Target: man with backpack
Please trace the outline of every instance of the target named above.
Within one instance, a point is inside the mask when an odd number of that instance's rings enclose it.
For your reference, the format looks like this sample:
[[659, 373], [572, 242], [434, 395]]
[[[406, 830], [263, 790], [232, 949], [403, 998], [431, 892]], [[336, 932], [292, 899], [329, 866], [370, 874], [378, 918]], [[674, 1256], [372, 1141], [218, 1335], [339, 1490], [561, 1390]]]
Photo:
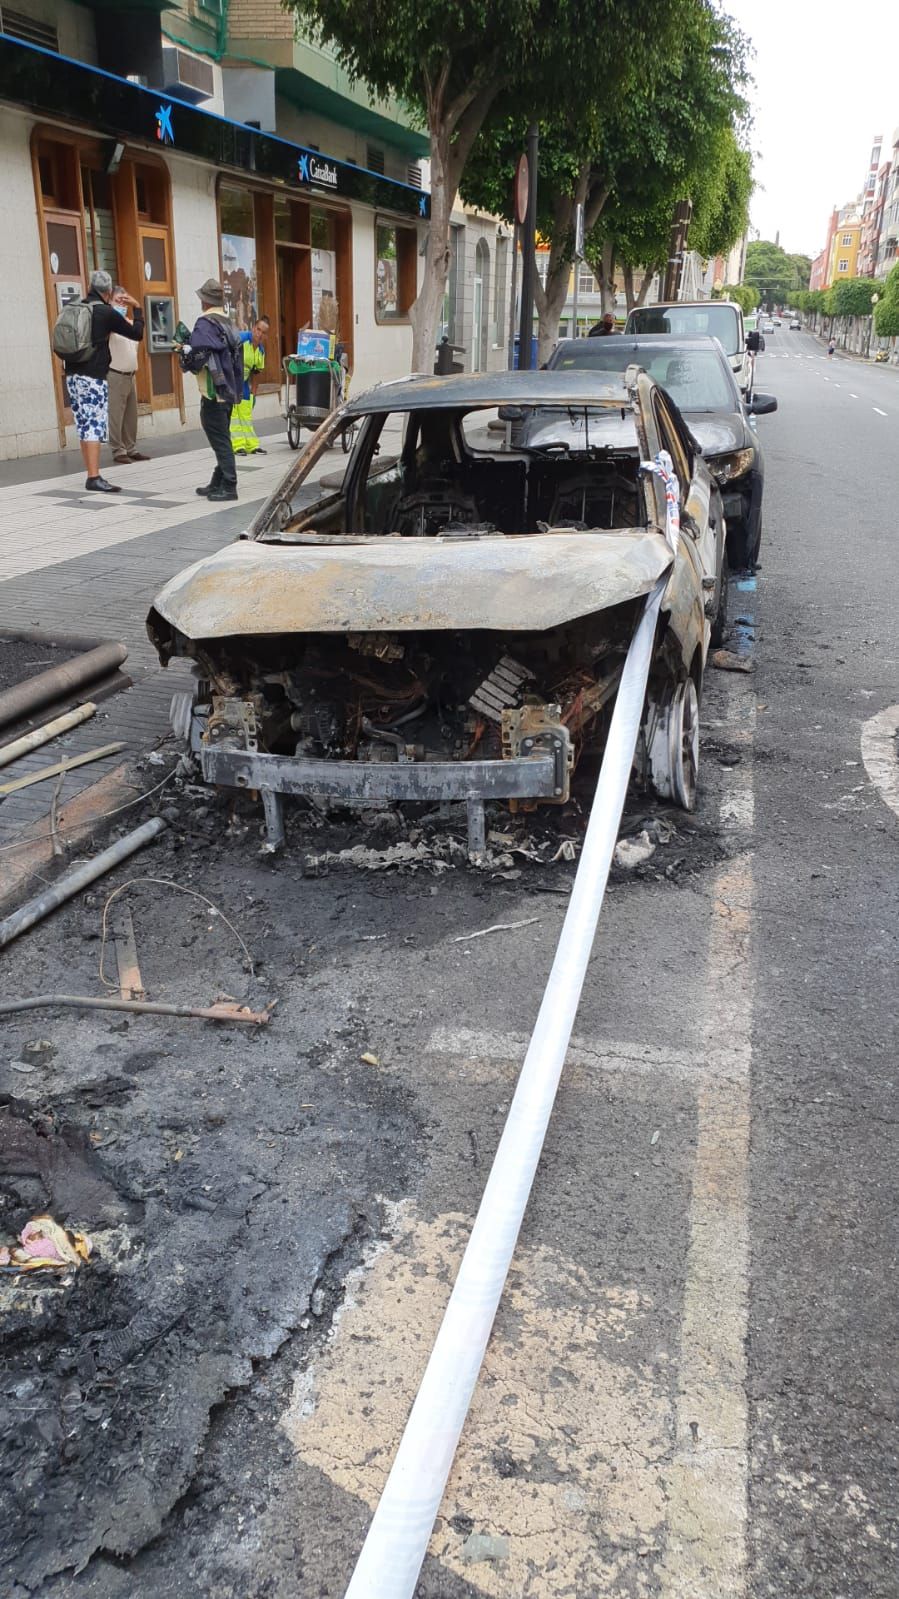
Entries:
[[216, 464], [210, 483], [196, 489], [196, 493], [212, 501], [234, 501], [238, 500], [236, 463], [230, 435], [231, 410], [242, 398], [244, 375], [243, 351], [240, 338], [223, 307], [222, 284], [211, 278], [206, 280], [197, 292], [201, 305], [201, 314], [188, 338], [180, 347], [181, 368], [196, 375], [200, 392], [200, 423], [216, 457]]
[[109, 483], [100, 473], [100, 451], [108, 432], [108, 373], [111, 363], [109, 336], [113, 333], [138, 343], [144, 335], [144, 319], [139, 303], [129, 295], [124, 296], [125, 302], [134, 308], [134, 319], [130, 323], [111, 303], [114, 285], [109, 273], [99, 270], [92, 273], [87, 299], [70, 303], [61, 310], [53, 331], [53, 350], [63, 360], [69, 401], [73, 412], [86, 472], [86, 490], [105, 493], [120, 492], [120, 486]]

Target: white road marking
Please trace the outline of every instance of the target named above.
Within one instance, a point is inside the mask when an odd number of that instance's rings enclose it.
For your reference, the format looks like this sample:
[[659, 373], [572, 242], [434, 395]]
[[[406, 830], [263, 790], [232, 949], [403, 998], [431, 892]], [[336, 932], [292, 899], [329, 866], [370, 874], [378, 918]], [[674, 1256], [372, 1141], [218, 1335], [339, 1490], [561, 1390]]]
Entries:
[[[700, 1083], [707, 1080], [711, 1071], [742, 1075], [742, 1065], [737, 1061], [731, 1069], [730, 1057], [716, 1044], [714, 1054], [612, 1040], [597, 1040], [573, 1035], [565, 1065], [596, 1072], [626, 1075], [663, 1075], [687, 1082]], [[529, 1041], [529, 1034], [458, 1027], [438, 1027], [433, 1030], [428, 1041], [428, 1053], [448, 1057], [463, 1065], [468, 1077], [468, 1063], [475, 1063], [480, 1072], [488, 1062], [505, 1067], [518, 1066]]]
[[876, 413], [882, 416], [886, 417], [887, 413], [874, 405], [873, 409]]
[[[748, 1466], [748, 1410], [746, 1392], [746, 1343], [748, 1323], [749, 1230], [748, 1226], [750, 1083], [753, 995], [750, 939], [753, 882], [750, 853], [731, 862], [716, 878], [701, 1027], [709, 1055], [721, 1047], [721, 1017], [726, 1014], [730, 1065], [727, 1077], [713, 1073], [697, 1094], [696, 1154], [693, 1172], [676, 1409], [676, 1451], [666, 1479], [668, 1533], [660, 1591], [663, 1599], [696, 1599], [699, 1594], [719, 1599], [745, 1599], [747, 1586]], [[756, 704], [744, 685], [727, 684], [727, 725], [741, 727], [747, 742], [754, 732]], [[730, 774], [722, 804], [752, 816], [752, 764], [747, 760]], [[739, 1080], [733, 1077], [734, 1058], [739, 1058]]]
[[899, 735], [899, 703], [885, 709], [864, 723], [861, 732], [861, 752], [867, 774], [886, 804], [899, 816], [899, 747], [896, 740]]

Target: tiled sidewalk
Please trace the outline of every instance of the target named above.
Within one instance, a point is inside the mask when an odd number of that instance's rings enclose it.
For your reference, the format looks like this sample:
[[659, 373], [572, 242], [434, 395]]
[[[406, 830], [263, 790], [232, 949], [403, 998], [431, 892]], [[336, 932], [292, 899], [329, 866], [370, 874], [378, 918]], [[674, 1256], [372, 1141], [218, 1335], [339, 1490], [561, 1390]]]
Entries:
[[[168, 455], [148, 463], [108, 469], [108, 477], [123, 484], [122, 494], [106, 498], [84, 492], [81, 473], [54, 474], [0, 487], [0, 629], [38, 626], [46, 631], [123, 640], [130, 652], [125, 667], [135, 686], [104, 703], [95, 718], [0, 773], [0, 780], [24, 775], [61, 759], [120, 739], [127, 745], [122, 754], [66, 775], [60, 798], [60, 808], [124, 762], [146, 753], [167, 733], [170, 696], [186, 681], [186, 666], [162, 670], [145, 632], [145, 617], [156, 592], [181, 568], [224, 546], [241, 531], [296, 457], [283, 434], [264, 438], [267, 454], [238, 463], [240, 502], [212, 509], [194, 488], [208, 480], [213, 462], [208, 446]], [[55, 784], [50, 779], [0, 801], [0, 848], [8, 848], [29, 828], [43, 830]], [[340, 470], [345, 463], [340, 451], [328, 453], [313, 471], [312, 478]], [[146, 788], [161, 775], [155, 767], [146, 769]], [[50, 711], [35, 716], [36, 723], [50, 718]], [[0, 744], [11, 735], [0, 729]]]
[[[210, 517], [208, 502], [194, 493], [197, 486], [209, 481], [214, 463], [210, 449], [203, 448], [127, 466], [105, 469], [109, 480], [122, 486], [120, 495], [105, 496], [85, 491], [82, 474], [41, 478], [0, 489], [0, 571], [3, 583], [20, 576], [126, 544], [175, 525], [181, 528]], [[228, 542], [235, 516], [239, 527], [247, 520], [246, 508], [268, 495], [294, 457], [283, 436], [266, 440], [267, 454], [239, 460], [238, 483], [243, 510], [236, 506], [221, 507], [222, 542]], [[0, 584], [0, 622], [5, 615], [5, 597]]]

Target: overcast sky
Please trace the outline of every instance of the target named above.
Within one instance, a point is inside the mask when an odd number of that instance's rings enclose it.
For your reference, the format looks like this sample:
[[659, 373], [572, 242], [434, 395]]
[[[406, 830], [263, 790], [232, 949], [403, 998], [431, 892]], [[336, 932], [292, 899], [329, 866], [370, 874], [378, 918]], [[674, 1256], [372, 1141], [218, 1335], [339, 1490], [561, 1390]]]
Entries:
[[783, 248], [815, 256], [824, 246], [831, 207], [843, 205], [860, 193], [867, 168], [873, 134], [882, 133], [886, 142], [899, 124], [899, 3], [895, 0], [852, 0], [851, 4], [824, 0], [721, 0], [723, 6], [754, 43], [754, 127], [752, 132], [757, 188], [751, 206], [751, 224], [765, 238], [773, 240], [778, 229]]

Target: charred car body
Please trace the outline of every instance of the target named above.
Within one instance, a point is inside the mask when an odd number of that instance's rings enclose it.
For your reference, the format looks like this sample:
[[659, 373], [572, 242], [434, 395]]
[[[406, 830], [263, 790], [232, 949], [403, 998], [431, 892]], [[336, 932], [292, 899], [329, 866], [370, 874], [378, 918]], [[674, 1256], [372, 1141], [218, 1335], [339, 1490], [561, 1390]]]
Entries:
[[[410, 378], [359, 395], [324, 424], [240, 540], [175, 577], [156, 599], [147, 628], [164, 664], [177, 655], [194, 662], [196, 692], [177, 699], [175, 723], [188, 737], [209, 783], [261, 792], [271, 844], [283, 839], [282, 795], [320, 795], [350, 805], [399, 800], [467, 802], [471, 852], [484, 848], [484, 801], [564, 803], [581, 752], [601, 748], [627, 649], [646, 594], [667, 574], [640, 751], [645, 775], [659, 794], [689, 808], [694, 803], [698, 757], [698, 701], [712, 622], [722, 614], [724, 521], [719, 494], [671, 401], [647, 375], [633, 368], [624, 380], [582, 372], [504, 373], [474, 377]], [[519, 447], [496, 416], [508, 404], [567, 413], [586, 424], [573, 444]], [[647, 465], [663, 449], [671, 455], [679, 481], [682, 531], [676, 556], [665, 539], [665, 488]], [[345, 427], [358, 428], [340, 488], [327, 492], [308, 475]]]

